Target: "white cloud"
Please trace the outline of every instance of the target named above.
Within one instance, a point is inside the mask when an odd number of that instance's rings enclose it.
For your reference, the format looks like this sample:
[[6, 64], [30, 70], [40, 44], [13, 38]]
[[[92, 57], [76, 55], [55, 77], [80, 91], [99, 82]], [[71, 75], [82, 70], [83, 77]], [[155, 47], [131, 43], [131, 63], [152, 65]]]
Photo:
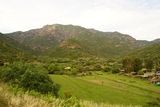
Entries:
[[143, 39], [152, 40], [156, 38], [160, 38], [160, 20], [159, 22], [160, 16], [160, 1], [158, 0], [102, 0], [0, 0], [0, 32], [11, 32], [19, 30], [28, 30], [34, 28], [40, 27], [46, 24], [60, 23], [61, 24], [71, 24], [80, 25], [89, 28], [93, 28], [104, 31], [118, 31], [124, 33], [130, 34], [138, 39]]

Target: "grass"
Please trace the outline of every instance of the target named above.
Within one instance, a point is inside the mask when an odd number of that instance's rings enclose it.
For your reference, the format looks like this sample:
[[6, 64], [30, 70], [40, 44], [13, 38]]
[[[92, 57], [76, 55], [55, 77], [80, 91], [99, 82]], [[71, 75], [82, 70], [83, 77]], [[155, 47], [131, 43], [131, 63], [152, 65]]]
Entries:
[[[35, 92], [32, 96], [30, 92], [24, 92], [20, 90], [14, 90], [6, 85], [7, 84], [0, 83], [0, 94], [1, 92], [0, 101], [0, 107], [141, 107], [139, 106], [129, 106], [114, 104], [100, 103], [100, 104], [90, 101], [78, 100], [77, 98], [73, 97], [72, 97], [68, 99], [61, 99], [59, 98], [57, 99], [49, 95], [41, 95], [35, 96], [36, 93]], [[19, 92], [14, 92], [17, 91]], [[33, 94], [33, 91], [32, 93]]]
[[81, 77], [75, 77], [63, 75], [51, 75], [51, 76], [55, 82], [59, 83], [61, 86], [60, 95], [63, 99], [64, 98], [66, 93], [71, 94], [71, 95], [76, 97], [79, 99], [87, 100], [90, 101], [94, 101], [98, 103], [105, 103], [114, 104], [133, 105], [145, 105], [149, 102], [151, 101], [155, 101], [158, 98], [160, 98], [160, 87], [155, 86], [147, 81], [135, 78], [131, 78], [126, 76], [118, 75], [107, 73], [106, 73], [102, 75], [97, 75]]

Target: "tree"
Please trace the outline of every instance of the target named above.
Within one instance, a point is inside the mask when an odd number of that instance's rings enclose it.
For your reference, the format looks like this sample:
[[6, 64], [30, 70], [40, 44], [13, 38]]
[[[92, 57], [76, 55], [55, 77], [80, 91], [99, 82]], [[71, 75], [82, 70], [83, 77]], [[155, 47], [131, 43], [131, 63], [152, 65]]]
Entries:
[[7, 66], [3, 66], [0, 71], [0, 80], [4, 81], [2, 82], [11, 83], [12, 85], [16, 85], [20, 87], [25, 89], [27, 91], [34, 90], [43, 94], [46, 94], [51, 93], [53, 95], [58, 96], [58, 93], [60, 86], [53, 81], [47, 74], [47, 73], [43, 67], [41, 66], [29, 64], [27, 64], [20, 62], [16, 62]]
[[152, 68], [153, 70], [154, 65], [153, 60], [149, 59], [146, 59], [145, 62], [145, 66], [148, 71], [151, 72]]
[[60, 71], [60, 70], [59, 66], [54, 64], [50, 64], [47, 69], [49, 74], [54, 74], [58, 71]]
[[58, 92], [60, 87], [59, 86], [59, 85], [53, 82], [51, 78], [49, 78], [49, 76], [43, 72], [36, 71], [35, 68], [33, 72], [32, 70], [33, 69], [28, 69], [24, 74], [24, 76], [23, 74], [19, 85], [27, 90], [34, 90], [39, 92], [43, 94], [46, 94], [51, 93], [53, 95], [58, 96]]
[[123, 63], [123, 67], [125, 71], [126, 72], [132, 72], [133, 70], [133, 66], [132, 59], [130, 58], [125, 58], [124, 60], [123, 58], [122, 65]]
[[133, 68], [134, 72], [137, 72], [142, 69], [142, 60], [138, 58], [135, 58], [133, 61]]

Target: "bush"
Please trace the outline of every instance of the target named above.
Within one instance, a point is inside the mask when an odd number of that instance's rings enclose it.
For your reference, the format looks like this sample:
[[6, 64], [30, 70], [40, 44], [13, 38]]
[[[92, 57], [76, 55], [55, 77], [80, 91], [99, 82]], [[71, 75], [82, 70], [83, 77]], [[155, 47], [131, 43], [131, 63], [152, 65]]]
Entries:
[[60, 67], [59, 66], [54, 64], [50, 64], [47, 68], [49, 74], [54, 74], [58, 71], [60, 71]]
[[112, 68], [112, 72], [113, 74], [118, 73], [121, 71], [117, 68]]
[[141, 69], [138, 73], [138, 75], [144, 75], [143, 69], [142, 71]]
[[20, 82], [20, 86], [28, 90], [34, 90], [39, 92], [43, 94], [51, 93], [53, 95], [58, 96], [58, 94], [59, 86], [57, 84], [53, 83], [53, 82], [49, 77], [48, 75], [42, 72], [35, 71], [29, 70], [27, 70], [22, 77], [21, 81]]
[[72, 68], [71, 71], [72, 76], [73, 75], [77, 75], [78, 71], [78, 69], [76, 68]]
[[140, 75], [144, 75], [144, 73], [148, 70], [144, 68], [142, 69], [137, 73]]
[[95, 71], [101, 71], [102, 69], [101, 65], [95, 65], [94, 68]]
[[106, 72], [108, 72], [112, 70], [110, 66], [105, 66], [107, 67], [104, 67], [103, 71]]
[[17, 62], [19, 63], [14, 63], [6, 67], [2, 67], [0, 76], [1, 78], [4, 82], [19, 83], [19, 82], [21, 78], [21, 74], [22, 76], [25, 72], [27, 68], [27, 65], [25, 65], [21, 63]]
[[39, 66], [28, 64], [19, 63], [15, 63], [6, 67], [2, 67], [0, 74], [1, 80], [5, 82], [11, 83], [12, 85], [16, 85], [25, 89], [26, 90], [34, 90], [39, 92], [43, 94], [51, 93], [53, 95], [58, 96], [58, 92], [60, 87], [51, 80], [48, 75], [44, 70], [42, 67], [43, 66]]

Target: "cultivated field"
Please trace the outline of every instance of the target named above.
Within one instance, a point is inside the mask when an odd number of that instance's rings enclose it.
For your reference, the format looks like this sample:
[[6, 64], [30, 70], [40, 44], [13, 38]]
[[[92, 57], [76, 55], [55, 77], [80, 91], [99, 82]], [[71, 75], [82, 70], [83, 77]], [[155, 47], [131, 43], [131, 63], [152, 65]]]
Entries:
[[145, 105], [150, 102], [156, 102], [159, 98], [160, 100], [160, 87], [156, 86], [152, 84], [147, 81], [135, 78], [124, 76], [117, 74], [104, 73], [100, 75], [96, 74], [95, 74], [91, 76], [77, 77], [70, 76], [64, 75], [51, 75], [54, 81], [61, 85], [60, 96], [60, 97], [73, 96], [78, 97], [76, 98], [86, 100], [93, 101], [99, 103], [103, 102], [112, 104], [137, 105]]

